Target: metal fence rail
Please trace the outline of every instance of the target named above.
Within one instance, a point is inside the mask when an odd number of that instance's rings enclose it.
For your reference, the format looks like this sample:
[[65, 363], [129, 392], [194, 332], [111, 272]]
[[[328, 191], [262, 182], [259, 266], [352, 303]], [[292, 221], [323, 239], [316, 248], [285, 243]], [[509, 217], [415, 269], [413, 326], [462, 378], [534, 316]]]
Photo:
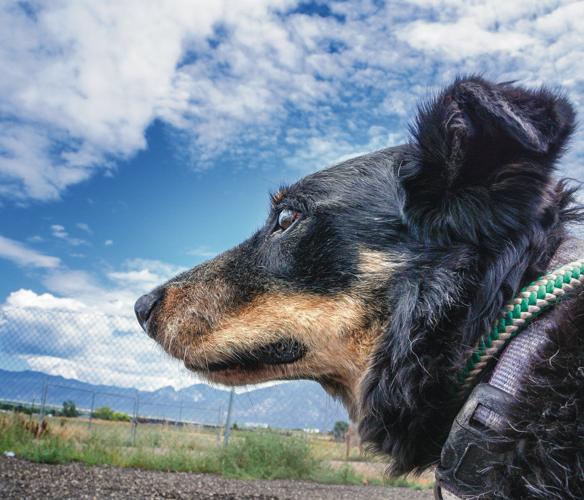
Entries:
[[88, 429], [92, 429], [96, 417], [105, 408], [120, 420], [130, 420], [130, 442], [135, 443], [139, 425], [162, 424], [176, 427], [189, 426], [215, 427], [218, 436], [223, 434], [226, 404], [229, 396], [226, 391], [222, 400], [207, 404], [197, 403], [197, 391], [181, 393], [180, 389], [197, 383], [188, 372], [173, 362], [141, 331], [133, 317], [88, 310], [77, 306], [65, 309], [4, 305], [0, 310], [0, 404], [4, 410], [23, 411], [35, 415], [41, 421], [49, 416], [62, 414], [64, 402], [72, 403], [79, 417], [87, 420]]
[[[118, 305], [106, 304], [99, 311], [69, 299], [58, 299], [36, 295], [36, 305], [8, 300], [0, 308], [0, 404], [4, 410], [11, 409], [37, 415], [41, 420], [48, 415], [63, 414], [63, 403], [70, 401], [91, 430], [97, 415], [106, 415], [104, 408], [121, 418], [125, 415], [131, 426], [131, 441], [135, 442], [140, 426], [148, 424], [163, 424], [176, 427], [197, 425], [217, 429], [227, 444], [231, 424], [268, 426], [262, 421], [266, 408], [256, 403], [254, 393], [237, 395], [202, 384], [177, 361], [172, 359], [142, 331], [134, 317]], [[302, 427], [332, 430], [338, 412], [334, 402], [324, 409], [320, 422]], [[305, 409], [305, 393], [298, 393], [296, 405], [289, 400], [289, 413], [301, 416], [303, 411], [314, 422], [315, 410]], [[227, 409], [234, 405], [233, 415]]]

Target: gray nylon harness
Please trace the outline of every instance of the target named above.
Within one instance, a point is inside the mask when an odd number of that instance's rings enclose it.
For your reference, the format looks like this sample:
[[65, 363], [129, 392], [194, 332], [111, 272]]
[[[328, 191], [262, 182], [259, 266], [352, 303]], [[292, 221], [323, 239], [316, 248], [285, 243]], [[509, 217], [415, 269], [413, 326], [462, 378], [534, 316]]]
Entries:
[[[488, 463], [504, 463], [510, 459], [515, 448], [520, 445], [520, 441], [510, 441], [508, 437], [513, 437], [514, 432], [509, 423], [509, 415], [516, 403], [515, 397], [533, 367], [533, 359], [536, 353], [550, 341], [545, 334], [530, 329], [518, 335], [506, 348], [487, 382], [478, 384], [473, 390], [455, 419], [445, 444], [442, 449], [440, 464], [436, 471], [435, 498], [490, 498], [494, 479], [489, 472]], [[507, 439], [483, 441], [486, 428], [494, 437], [505, 435]]]
[[[434, 494], [436, 499], [461, 498], [491, 498], [495, 482], [494, 471], [488, 464], [504, 464], [511, 461], [514, 451], [523, 444], [517, 431], [510, 425], [510, 413], [516, 409], [518, 392], [531, 373], [535, 364], [535, 357], [550, 341], [542, 328], [536, 328], [531, 324], [513, 336], [502, 352], [487, 382], [482, 382], [475, 386], [454, 421], [447, 439], [442, 449], [440, 463], [436, 470], [436, 481]], [[571, 289], [564, 287], [565, 292], [581, 291], [584, 285], [584, 268], [580, 267], [583, 276], [578, 276], [576, 272], [570, 281]], [[552, 282], [560, 275], [556, 272], [543, 278], [552, 277]], [[490, 438], [485, 441], [485, 432]], [[575, 261], [580, 265], [584, 261]], [[559, 278], [557, 283], [562, 284]]]

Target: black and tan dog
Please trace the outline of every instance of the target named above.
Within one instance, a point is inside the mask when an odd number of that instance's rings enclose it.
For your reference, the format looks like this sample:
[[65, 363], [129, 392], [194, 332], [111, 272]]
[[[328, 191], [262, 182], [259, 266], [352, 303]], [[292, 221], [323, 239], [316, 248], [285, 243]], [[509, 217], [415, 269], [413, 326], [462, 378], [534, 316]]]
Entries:
[[[187, 367], [214, 382], [235, 385], [287, 379], [318, 380], [328, 393], [340, 398], [359, 425], [362, 437], [393, 457], [392, 473], [420, 470], [436, 462], [452, 421], [463, 402], [451, 397], [452, 380], [469, 355], [469, 349], [520, 287], [546, 271], [554, 257], [559, 262], [568, 258], [573, 244], [566, 236], [565, 225], [580, 217], [570, 187], [553, 177], [554, 166], [574, 128], [574, 110], [564, 97], [548, 90], [528, 90], [509, 84], [493, 84], [475, 76], [458, 80], [418, 111], [410, 143], [352, 159], [308, 176], [272, 195], [272, 206], [265, 225], [248, 240], [212, 260], [183, 273], [140, 299], [135, 307], [142, 326], [168, 353], [184, 361]], [[572, 299], [550, 313], [549, 332], [555, 348], [541, 354], [541, 367], [522, 394], [523, 419], [529, 423], [524, 445], [504, 467], [502, 481], [513, 495], [567, 498], [584, 495], [584, 389], [583, 299]], [[554, 355], [553, 371], [547, 361]]]

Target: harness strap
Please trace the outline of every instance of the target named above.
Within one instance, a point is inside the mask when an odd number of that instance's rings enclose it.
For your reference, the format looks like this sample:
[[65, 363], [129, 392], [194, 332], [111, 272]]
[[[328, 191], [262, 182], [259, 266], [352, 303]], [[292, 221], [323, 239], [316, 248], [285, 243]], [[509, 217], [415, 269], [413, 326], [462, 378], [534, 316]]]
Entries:
[[[537, 354], [549, 340], [546, 335], [529, 329], [516, 337], [506, 348], [487, 383], [482, 383], [476, 386], [457, 416], [442, 451], [440, 464], [436, 471], [435, 498], [490, 498], [495, 483], [494, 471], [489, 464], [504, 464], [510, 461], [513, 451], [521, 442], [515, 440], [517, 433], [510, 427], [510, 417], [517, 404], [516, 397], [524, 381], [531, 373]], [[492, 439], [485, 440], [485, 433]]]
[[481, 373], [492, 360], [500, 355], [488, 382], [479, 384], [474, 388], [455, 419], [442, 450], [440, 464], [436, 470], [435, 498], [489, 498], [496, 487], [500, 489], [503, 485], [496, 485], [495, 469], [491, 465], [501, 465], [510, 461], [517, 446], [522, 446], [520, 437], [510, 424], [510, 415], [516, 410], [518, 393], [522, 385], [533, 369], [536, 355], [549, 340], [546, 335], [527, 328], [534, 319], [567, 296], [584, 288], [584, 258], [567, 264], [524, 287], [516, 298], [506, 306], [490, 331], [479, 339], [463, 370], [458, 375], [457, 397], [463, 398], [472, 388]]
[[472, 388], [476, 380], [490, 361], [504, 349], [508, 342], [529, 324], [533, 320], [572, 292], [580, 290], [584, 287], [584, 258], [569, 263], [529, 284], [520, 291], [517, 297], [507, 304], [490, 332], [481, 337], [473, 348], [473, 352], [462, 371], [457, 375], [460, 386], [458, 390], [459, 396], [462, 396]]

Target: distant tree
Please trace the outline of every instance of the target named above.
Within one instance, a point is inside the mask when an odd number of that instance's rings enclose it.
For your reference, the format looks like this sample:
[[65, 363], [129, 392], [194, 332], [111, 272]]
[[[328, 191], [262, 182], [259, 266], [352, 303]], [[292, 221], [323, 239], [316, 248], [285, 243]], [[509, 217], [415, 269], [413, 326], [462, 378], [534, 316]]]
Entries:
[[234, 422], [232, 426], [232, 430], [238, 430], [239, 428], [238, 424], [236, 423], [238, 422]]
[[108, 420], [113, 420], [113, 417], [114, 413], [112, 409], [107, 406], [103, 406], [94, 410], [92, 414], [92, 417], [97, 419]]
[[63, 402], [63, 407], [61, 413], [62, 416], [67, 417], [77, 417], [81, 414], [80, 413], [76, 408], [75, 404], [72, 400], [68, 400]]
[[338, 421], [334, 423], [333, 431], [333, 435], [336, 441], [343, 441], [347, 432], [349, 428], [349, 424], [347, 422], [343, 421]]
[[116, 421], [122, 421], [127, 422], [131, 421], [131, 419], [130, 415], [127, 414], [122, 412], [114, 412], [114, 418], [112, 418]]
[[92, 413], [92, 417], [98, 419], [104, 420], [125, 421], [129, 421], [131, 420], [130, 416], [124, 413], [120, 412], [116, 412], [106, 406], [98, 408]]

